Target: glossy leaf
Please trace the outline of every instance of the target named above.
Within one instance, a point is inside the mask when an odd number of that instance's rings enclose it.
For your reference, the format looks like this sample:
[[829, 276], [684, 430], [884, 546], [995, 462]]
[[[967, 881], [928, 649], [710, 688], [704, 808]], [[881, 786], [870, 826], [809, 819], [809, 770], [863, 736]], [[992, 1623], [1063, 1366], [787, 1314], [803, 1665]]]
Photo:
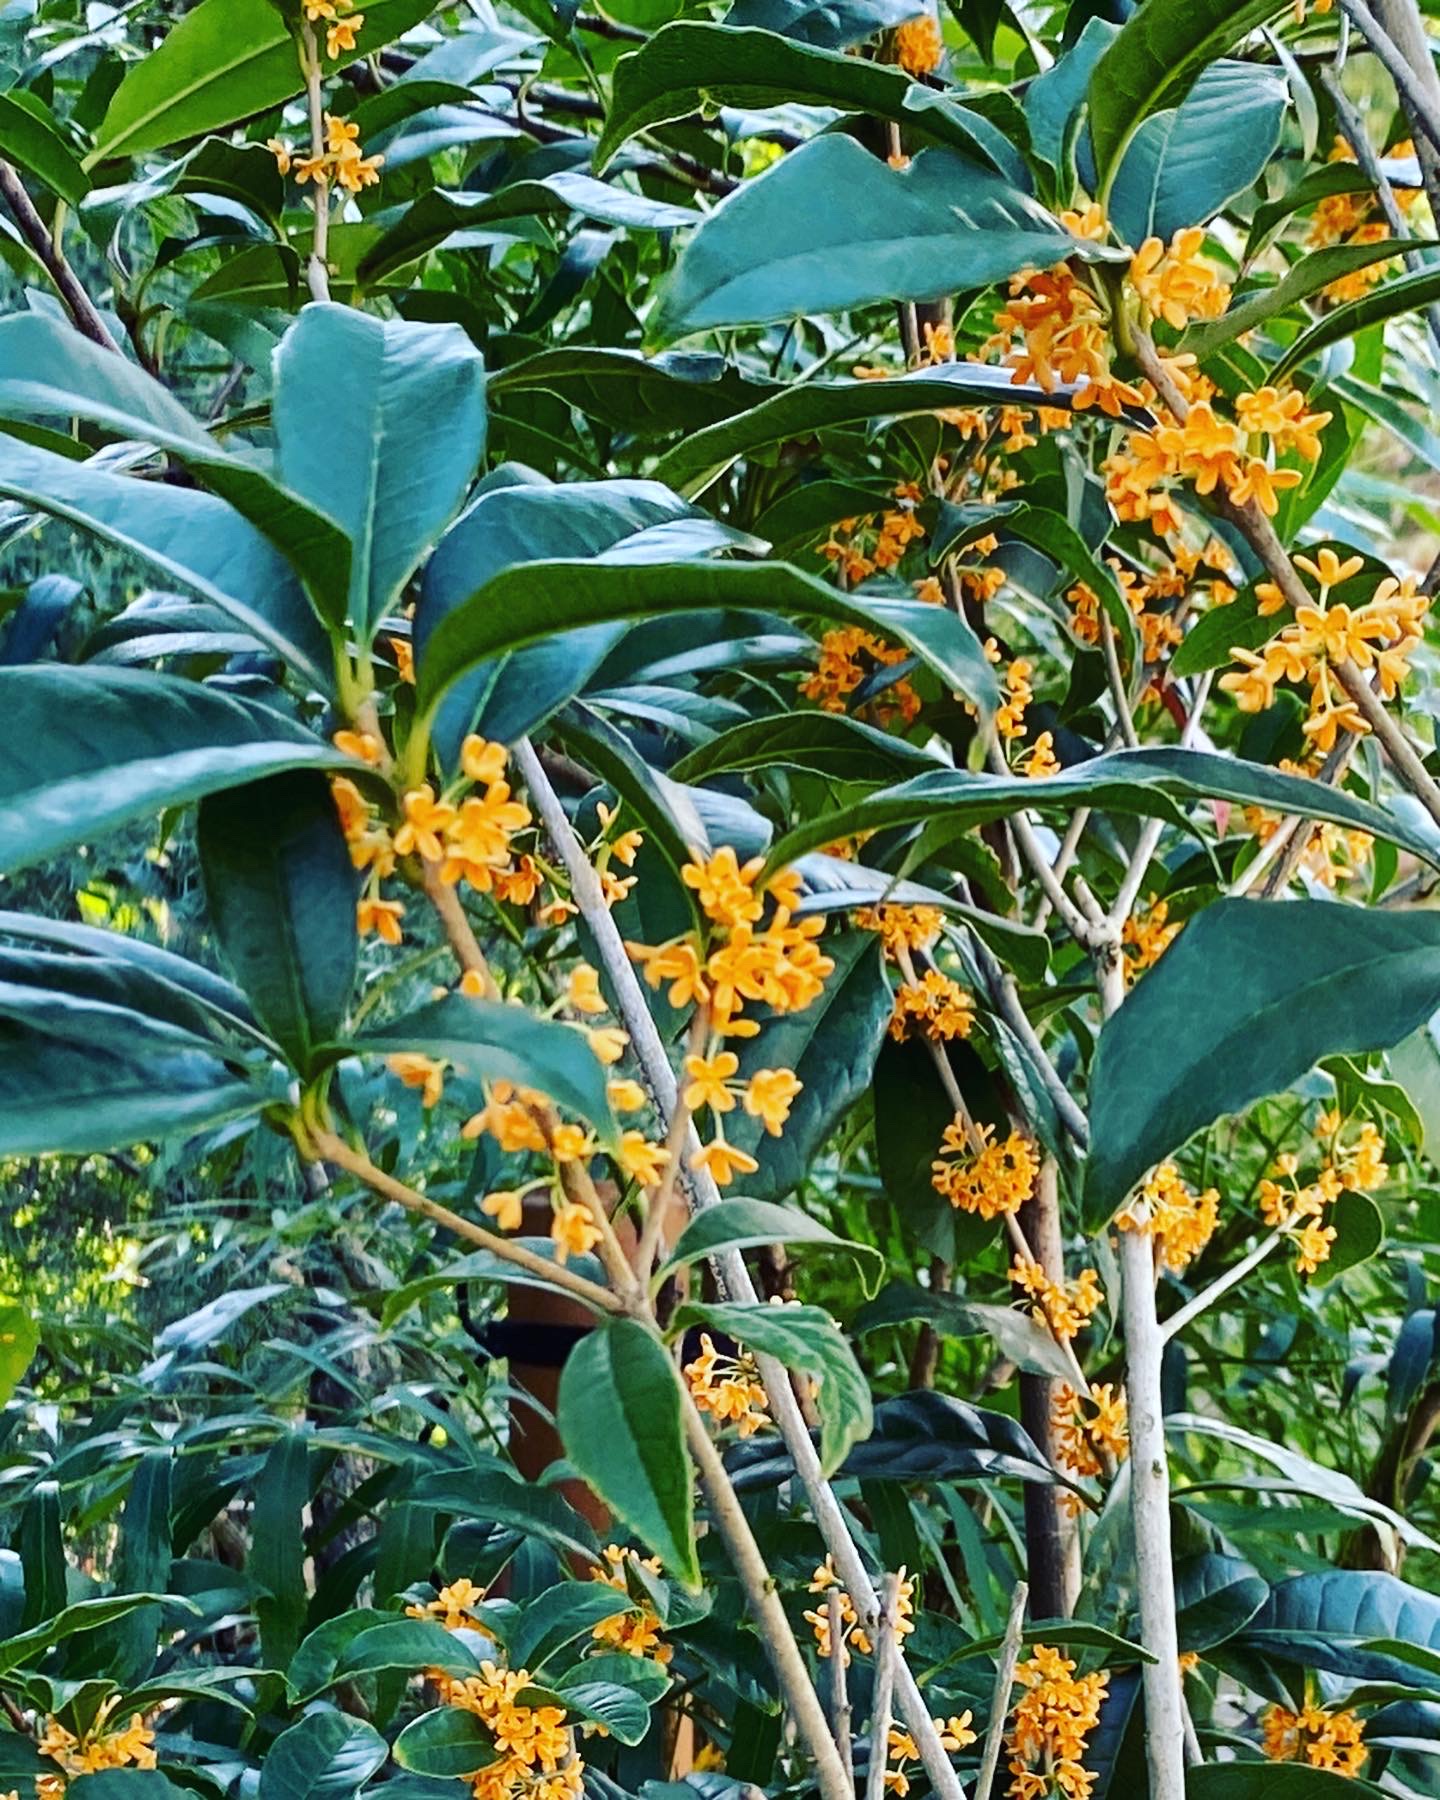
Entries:
[[[0, 671], [0, 709], [9, 727], [0, 755], [0, 787], [8, 798], [0, 817], [0, 870], [14, 871], [159, 811], [286, 770], [355, 768], [352, 760], [273, 709], [177, 678], [142, 672], [47, 665]], [[64, 734], [49, 729], [61, 716], [68, 721]]]
[[1440, 267], [1431, 267], [1383, 283], [1360, 298], [1337, 305], [1293, 340], [1270, 374], [1271, 381], [1281, 381], [1321, 351], [1375, 325], [1420, 309], [1440, 300]]
[[378, 1027], [371, 1027], [351, 1039], [347, 1047], [361, 1053], [380, 1054], [417, 1051], [449, 1061], [477, 1080], [504, 1080], [542, 1092], [560, 1107], [587, 1119], [605, 1134], [613, 1129], [604, 1069], [594, 1054], [583, 1031], [565, 1023], [538, 1018], [526, 1008], [451, 994]]
[[560, 1381], [557, 1420], [564, 1452], [581, 1476], [652, 1553], [659, 1557], [670, 1575], [691, 1590], [700, 1586], [694, 1539], [693, 1495], [694, 1477], [683, 1434], [678, 1376], [661, 1344], [649, 1330], [629, 1319], [607, 1322], [580, 1340], [567, 1359]]
[[[155, 149], [226, 127], [236, 121], [266, 111], [302, 91], [304, 82], [294, 38], [282, 12], [265, 0], [201, 0], [145, 58], [133, 64], [115, 92], [99, 129], [92, 163]], [[354, 55], [367, 56], [427, 15], [432, 0], [369, 0]]]
[[846, 136], [817, 137], [727, 198], [692, 235], [661, 295], [652, 335], [657, 343], [725, 325], [761, 323], [891, 301], [927, 301], [986, 286], [1025, 268], [1048, 265], [1069, 256], [1098, 257], [1107, 253], [1067, 234], [1054, 218], [1000, 174], [949, 149], [922, 150], [905, 170], [895, 170]]
[[883, 1259], [873, 1247], [838, 1237], [818, 1221], [794, 1209], [759, 1200], [732, 1198], [694, 1212], [672, 1249], [665, 1268], [675, 1271], [723, 1249], [742, 1249], [777, 1244], [810, 1244], [829, 1246], [852, 1255], [864, 1278], [876, 1283], [883, 1272]]
[[1123, 239], [1136, 246], [1153, 235], [1168, 244], [1176, 230], [1207, 221], [1259, 178], [1275, 149], [1289, 98], [1284, 72], [1223, 58], [1204, 69], [1178, 108], [1147, 119], [1128, 146], [1111, 191], [1109, 212]]
[[388, 1745], [372, 1725], [337, 1712], [319, 1711], [308, 1714], [277, 1736], [262, 1764], [259, 1788], [260, 1800], [348, 1800], [388, 1760]]
[[451, 686], [478, 664], [561, 633], [588, 626], [709, 609], [762, 607], [779, 613], [862, 625], [911, 650], [948, 685], [988, 710], [995, 692], [995, 676], [970, 628], [947, 610], [920, 602], [845, 593], [788, 565], [721, 561], [630, 563], [600, 559], [584, 561], [539, 561], [505, 568], [439, 621], [418, 663], [419, 701], [427, 712], [437, 706]]
[[357, 883], [327, 779], [317, 772], [294, 771], [204, 798], [199, 811], [198, 842], [208, 907], [222, 948], [262, 1023], [302, 1072], [307, 1072], [316, 1046], [340, 1034], [354, 981], [358, 951], [355, 904]]
[[476, 1715], [460, 1707], [443, 1706], [420, 1715], [405, 1726], [394, 1743], [394, 1757], [399, 1766], [423, 1777], [456, 1779], [474, 1774], [500, 1757], [489, 1734]]
[[757, 109], [784, 103], [836, 106], [903, 123], [938, 142], [973, 155], [978, 151], [1011, 181], [1025, 183], [1024, 164], [1000, 131], [956, 100], [913, 81], [898, 68], [801, 43], [768, 30], [697, 20], [676, 20], [655, 33], [643, 47], [621, 59], [615, 69], [612, 104], [595, 153], [596, 168], [603, 168], [629, 138], [644, 130], [687, 115], [702, 103]]
[[1018, 1368], [1058, 1380], [1073, 1381], [1073, 1370], [1050, 1333], [1022, 1311], [1005, 1306], [965, 1300], [951, 1293], [927, 1290], [893, 1281], [873, 1300], [861, 1308], [850, 1325], [856, 1336], [904, 1323], [926, 1320], [944, 1337], [990, 1336], [1000, 1355], [1014, 1362]]
[[457, 513], [477, 469], [486, 433], [483, 361], [460, 327], [393, 320], [383, 322], [347, 306], [320, 304], [308, 306], [277, 352], [274, 412], [281, 475], [289, 487], [339, 523], [351, 543], [348, 608], [353, 630], [367, 644], [384, 616], [396, 606], [402, 587]]
[[[1423, 914], [1381, 914], [1306, 900], [1272, 907], [1241, 900], [1221, 900], [1194, 919], [1102, 1030], [1092, 1072], [1091, 1149], [1086, 1170], [1086, 1195], [1093, 1219], [1107, 1217], [1144, 1173], [1203, 1127], [1289, 1085], [1325, 1054], [1382, 1049], [1400, 1041], [1440, 1007], [1440, 921]], [[1153, 1056], [1157, 1042], [1170, 1046], [1162, 1063]]]
[[38, 180], [71, 206], [80, 206], [90, 188], [87, 175], [48, 108], [36, 94], [25, 88], [15, 87], [0, 96], [0, 151], [14, 164]]
[[1100, 809], [1158, 817], [1184, 825], [1182, 803], [1216, 798], [1329, 820], [1397, 842], [1429, 862], [1436, 854], [1433, 839], [1389, 813], [1351, 795], [1268, 767], [1209, 752], [1161, 746], [1105, 753], [1043, 780], [946, 770], [881, 791], [795, 828], [774, 845], [768, 861], [773, 870], [822, 845], [861, 832], [931, 822], [930, 843], [1024, 808], [1042, 812], [1053, 806], [1067, 811], [1077, 804], [1091, 804]]
[[673, 1322], [676, 1330], [705, 1325], [764, 1355], [772, 1356], [787, 1369], [803, 1369], [820, 1383], [815, 1403], [820, 1422], [822, 1468], [828, 1476], [842, 1464], [852, 1445], [868, 1436], [873, 1420], [868, 1381], [836, 1324], [821, 1308], [804, 1305], [775, 1308], [762, 1303], [690, 1303], [679, 1309]]
[[1279, 10], [1272, 0], [1149, 0], [1130, 17], [1096, 64], [1089, 82], [1090, 127], [1100, 179], [1099, 199], [1107, 199], [1118, 160], [1150, 115], [1182, 101], [1203, 69]]

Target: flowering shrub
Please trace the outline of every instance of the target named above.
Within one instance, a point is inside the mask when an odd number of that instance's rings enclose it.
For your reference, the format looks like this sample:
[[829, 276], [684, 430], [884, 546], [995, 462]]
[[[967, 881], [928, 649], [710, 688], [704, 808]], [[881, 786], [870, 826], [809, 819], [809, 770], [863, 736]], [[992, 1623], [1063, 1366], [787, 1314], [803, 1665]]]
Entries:
[[914, 1], [438, 0], [42, 0], [0, 11], [0, 191], [7, 304], [1, 318], [0, 1161], [11, 1212], [0, 1242], [0, 1797], [19, 1800], [789, 1800], [1244, 1800], [1440, 1794], [1437, 1232], [1440, 792], [1433, 714], [1440, 104], [1428, 18], [1413, 0], [1139, 0], [1112, 8]]

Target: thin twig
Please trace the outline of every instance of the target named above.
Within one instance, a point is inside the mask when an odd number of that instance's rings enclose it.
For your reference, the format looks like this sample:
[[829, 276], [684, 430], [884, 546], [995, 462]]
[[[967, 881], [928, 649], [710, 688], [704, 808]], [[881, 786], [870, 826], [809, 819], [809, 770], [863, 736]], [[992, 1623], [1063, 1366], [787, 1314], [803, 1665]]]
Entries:
[[1116, 723], [1126, 748], [1139, 748], [1139, 742], [1121, 669], [1115, 631], [1109, 616], [1102, 607], [1098, 610], [1107, 681], [1116, 711]]
[[1018, 1581], [1012, 1593], [1009, 1612], [996, 1670], [991, 1713], [989, 1718], [981, 1764], [973, 1792], [973, 1800], [988, 1800], [1001, 1755], [1010, 1708], [1010, 1696], [1019, 1659], [1029, 1589], [1025, 1581]]
[[97, 345], [117, 353], [119, 348], [99, 312], [69, 265], [37, 210], [16, 169], [7, 161], [0, 159], [0, 196], [13, 216], [22, 235], [50, 276], [77, 329]]
[[1368, 46], [1391, 76], [1414, 124], [1440, 149], [1440, 114], [1409, 61], [1363, 0], [1340, 0], [1342, 8], [1365, 39]]
[[687, 1390], [681, 1393], [686, 1440], [696, 1463], [714, 1523], [724, 1541], [784, 1695], [814, 1767], [817, 1784], [825, 1800], [853, 1800], [853, 1783], [830, 1731], [830, 1727], [772, 1577], [720, 1457]]
[[[1071, 899], [1053, 873], [1051, 864], [1041, 847], [1026, 812], [1018, 811], [1010, 815], [1008, 822], [1017, 847], [1064, 925], [1083, 947], [1091, 948], [1095, 941], [1095, 935], [1090, 923]], [[987, 755], [992, 771], [1009, 777], [1011, 772], [997, 743], [992, 740]]]
[[853, 1751], [850, 1704], [847, 1678], [841, 1589], [832, 1586], [826, 1599], [830, 1646], [830, 1708], [832, 1733], [852, 1792], [854, 1784]]
[[1164, 1321], [1161, 1328], [1162, 1342], [1168, 1342], [1232, 1288], [1265, 1259], [1281, 1240], [1283, 1234], [1275, 1231], [1264, 1239], [1231, 1268]]
[[307, 262], [307, 281], [312, 300], [329, 302], [328, 235], [330, 207], [330, 185], [323, 160], [327, 149], [322, 87], [322, 71], [317, 34], [312, 23], [302, 20], [300, 27], [301, 64], [305, 76], [312, 156], [317, 162], [312, 198], [314, 224], [311, 252]]
[[[882, 1604], [876, 1624], [875, 1663], [866, 1800], [884, 1800], [897, 1652], [894, 1629], [899, 1587], [899, 1575], [891, 1574], [885, 1578]], [[832, 1643], [832, 1655], [838, 1653], [838, 1647]]]
[[432, 1200], [379, 1168], [366, 1154], [358, 1153], [335, 1133], [314, 1130], [306, 1147], [326, 1162], [349, 1173], [374, 1192], [429, 1220], [467, 1241], [567, 1292], [589, 1305], [605, 1312], [624, 1311], [623, 1303], [615, 1293], [501, 1235], [493, 1233]]

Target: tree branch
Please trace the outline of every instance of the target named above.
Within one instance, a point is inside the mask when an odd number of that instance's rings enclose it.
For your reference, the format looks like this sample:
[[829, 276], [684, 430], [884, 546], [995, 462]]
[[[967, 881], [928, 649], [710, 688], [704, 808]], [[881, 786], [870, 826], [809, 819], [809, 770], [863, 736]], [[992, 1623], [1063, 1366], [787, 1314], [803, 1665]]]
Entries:
[[50, 276], [77, 329], [100, 347], [119, 353], [119, 348], [99, 312], [69, 265], [37, 210], [16, 169], [7, 161], [0, 159], [0, 196], [13, 216], [22, 235]]

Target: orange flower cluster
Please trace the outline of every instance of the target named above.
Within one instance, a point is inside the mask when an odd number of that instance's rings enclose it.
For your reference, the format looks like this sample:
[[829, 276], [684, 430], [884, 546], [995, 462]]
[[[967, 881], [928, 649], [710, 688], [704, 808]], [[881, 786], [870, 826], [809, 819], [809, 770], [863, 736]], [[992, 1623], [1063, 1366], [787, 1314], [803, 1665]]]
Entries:
[[1006, 698], [997, 711], [995, 717], [996, 728], [1001, 737], [1010, 740], [1022, 737], [1025, 731], [1024, 712], [1034, 696], [1029, 680], [1034, 671], [1033, 664], [1026, 658], [1016, 658], [1008, 665], [1005, 675]]
[[878, 526], [873, 515], [845, 519], [838, 522], [830, 538], [821, 545], [821, 554], [840, 568], [848, 584], [858, 583], [878, 570], [887, 571], [898, 567], [912, 544], [923, 539], [926, 533], [914, 510], [925, 497], [917, 484], [910, 482], [899, 485], [893, 492], [898, 505], [881, 513]]
[[[861, 1623], [850, 1595], [842, 1590], [839, 1595], [842, 1630], [840, 1653], [845, 1666], [849, 1666], [851, 1645], [859, 1654], [871, 1655], [874, 1645]], [[896, 1616], [892, 1628], [895, 1644], [902, 1647], [905, 1637], [914, 1631], [914, 1583], [903, 1567], [898, 1572], [896, 1596]], [[827, 1659], [834, 1653], [828, 1609], [823, 1607], [803, 1613], [814, 1630], [819, 1657]], [[808, 1587], [808, 1593], [819, 1595], [839, 1588], [839, 1577], [833, 1563], [833, 1556], [827, 1552], [824, 1562], [815, 1569]]]
[[1315, 750], [1329, 753], [1341, 729], [1362, 736], [1369, 728], [1354, 703], [1332, 679], [1332, 669], [1349, 664], [1378, 676], [1379, 695], [1392, 700], [1409, 675], [1409, 658], [1421, 641], [1421, 626], [1431, 603], [1413, 576], [1386, 576], [1376, 585], [1369, 600], [1357, 606], [1328, 600], [1332, 588], [1359, 574], [1365, 565], [1358, 555], [1342, 560], [1326, 547], [1313, 558], [1297, 555], [1294, 564], [1316, 581], [1319, 591], [1315, 603], [1297, 607], [1294, 618], [1258, 653], [1232, 646], [1231, 654], [1242, 667], [1221, 677], [1220, 686], [1232, 694], [1241, 711], [1260, 712], [1272, 705], [1278, 682], [1310, 682], [1310, 710], [1302, 729]]
[[666, 985], [671, 1006], [698, 1005], [706, 1010], [706, 1043], [686, 1064], [694, 1099], [709, 1108], [715, 1137], [692, 1154], [691, 1167], [707, 1169], [720, 1186], [757, 1168], [756, 1158], [726, 1140], [721, 1122], [740, 1092], [745, 1111], [761, 1120], [769, 1134], [778, 1136], [802, 1084], [791, 1069], [757, 1069], [745, 1084], [730, 1084], [739, 1060], [722, 1048], [725, 1038], [756, 1036], [759, 1024], [741, 1015], [748, 1004], [763, 1004], [773, 1013], [800, 1012], [818, 999], [835, 964], [816, 944], [825, 924], [821, 917], [796, 918], [800, 878], [795, 871], [784, 871], [771, 882], [766, 896], [755, 889], [765, 859], [757, 857], [742, 866], [728, 845], [706, 858], [698, 850], [681, 870], [683, 882], [695, 891], [706, 922], [704, 933], [690, 932], [655, 947], [630, 942], [626, 948], [654, 989]]
[[[404, 904], [382, 898], [379, 884], [395, 872], [398, 859], [412, 854], [439, 867], [440, 879], [450, 886], [463, 881], [474, 890], [513, 904], [527, 904], [540, 888], [540, 872], [529, 855], [515, 859], [512, 840], [532, 822], [528, 806], [514, 798], [504, 774], [509, 755], [504, 746], [467, 736], [461, 751], [462, 778], [447, 795], [438, 798], [428, 781], [402, 795], [402, 819], [392, 833], [354, 782], [343, 776], [332, 780], [332, 790], [353, 865], [368, 877], [356, 910], [361, 934], [375, 931], [387, 944], [400, 944]], [[336, 747], [373, 767], [384, 759], [384, 745], [370, 733], [343, 731], [335, 734]]]
[[1003, 1142], [993, 1141], [993, 1128], [985, 1124], [977, 1128], [983, 1143], [976, 1149], [965, 1123], [958, 1118], [945, 1128], [938, 1158], [932, 1162], [932, 1186], [959, 1210], [976, 1213], [985, 1221], [1016, 1212], [1031, 1193], [1040, 1166], [1032, 1143], [1019, 1132], [1012, 1130]]
[[431, 1676], [445, 1703], [477, 1715], [493, 1737], [499, 1757], [469, 1777], [474, 1800], [579, 1800], [583, 1792], [583, 1764], [575, 1752], [565, 1708], [549, 1705], [530, 1707], [516, 1698], [532, 1683], [528, 1670], [507, 1671], [486, 1660], [479, 1675], [456, 1679], [435, 1670]]
[[1156, 962], [1181, 930], [1181, 924], [1168, 922], [1168, 904], [1163, 900], [1154, 900], [1143, 913], [1134, 914], [1126, 920], [1122, 928], [1121, 941], [1127, 987]]
[[937, 940], [944, 925], [944, 914], [937, 908], [925, 905], [912, 906], [885, 903], [878, 906], [858, 909], [854, 915], [854, 923], [858, 928], [873, 931], [880, 935], [886, 955], [898, 961], [904, 952], [927, 949]]
[[[1372, 192], [1325, 195], [1316, 206], [1306, 240], [1306, 248], [1321, 248], [1340, 243], [1360, 245], [1383, 243], [1392, 235]], [[1331, 282], [1321, 292], [1334, 305], [1361, 298], [1393, 267], [1393, 260], [1380, 259]], [[1395, 188], [1392, 193], [1403, 214], [1423, 203], [1423, 190]], [[1355, 151], [1343, 136], [1337, 136], [1329, 158], [1330, 162], [1355, 162]], [[1410, 139], [1395, 145], [1389, 154], [1396, 157], [1413, 156], [1415, 147]]]
[[1098, 1722], [1100, 1708], [1108, 1687], [1109, 1674], [1101, 1671], [1077, 1679], [1075, 1662], [1049, 1646], [1035, 1645], [1033, 1655], [1017, 1667], [1016, 1679], [1026, 1691], [1015, 1706], [1007, 1742], [1012, 1800], [1046, 1800], [1057, 1793], [1067, 1800], [1089, 1800], [1095, 1777], [1082, 1766], [1086, 1745]]
[[1138, 1194], [1116, 1218], [1120, 1230], [1139, 1232], [1154, 1238], [1161, 1264], [1177, 1274], [1182, 1273], [1210, 1240], [1218, 1223], [1218, 1192], [1211, 1187], [1197, 1194], [1185, 1184], [1173, 1162], [1160, 1164], [1147, 1179]]
[[36, 1775], [35, 1784], [37, 1800], [60, 1800], [69, 1779], [106, 1770], [126, 1768], [155, 1769], [157, 1761], [153, 1733], [137, 1714], [122, 1728], [108, 1731], [105, 1727], [123, 1698], [118, 1693], [103, 1700], [87, 1730], [78, 1736], [50, 1715], [36, 1745], [39, 1753], [56, 1763], [61, 1773]]
[[889, 1025], [890, 1036], [897, 1041], [904, 1041], [917, 1033], [936, 1041], [968, 1037], [974, 1025], [974, 1003], [972, 995], [957, 982], [937, 969], [927, 968], [918, 982], [902, 984], [895, 996], [895, 1009]]
[[[858, 627], [848, 626], [826, 630], [820, 640], [818, 667], [800, 683], [799, 692], [827, 712], [846, 712], [848, 696], [880, 668], [890, 667], [907, 659], [909, 651], [890, 645], [877, 636]], [[864, 710], [870, 711], [884, 725], [896, 717], [908, 725], [919, 715], [921, 700], [908, 679], [903, 677], [887, 688], [883, 697], [868, 703]]]
[[1062, 1466], [1081, 1476], [1094, 1477], [1102, 1474], [1105, 1457], [1121, 1462], [1129, 1452], [1127, 1405], [1124, 1393], [1108, 1383], [1094, 1386], [1087, 1398], [1068, 1385], [1058, 1384], [1053, 1391], [1051, 1415], [1057, 1458]]
[[331, 59], [356, 50], [356, 36], [365, 23], [365, 14], [354, 12], [354, 0], [303, 0], [304, 17], [307, 24], [325, 23], [326, 33], [326, 53]]
[[[887, 1766], [884, 1777], [884, 1790], [896, 1795], [898, 1800], [906, 1800], [911, 1786], [907, 1765], [920, 1760], [920, 1754], [912, 1735], [893, 1724], [889, 1729], [887, 1743]], [[968, 1747], [978, 1741], [978, 1734], [972, 1729], [973, 1713], [967, 1708], [962, 1714], [944, 1718], [936, 1716], [932, 1720], [942, 1749], [951, 1754]]]
[[1030, 1304], [1031, 1317], [1061, 1342], [1071, 1342], [1105, 1300], [1095, 1269], [1084, 1268], [1073, 1283], [1052, 1282], [1041, 1264], [1017, 1254], [1008, 1272], [1008, 1279], [1022, 1290]]
[[925, 12], [903, 22], [895, 31], [893, 43], [895, 61], [910, 75], [928, 74], [938, 67], [943, 55], [943, 41], [938, 23], [931, 13]]
[[751, 1356], [727, 1357], [718, 1352], [709, 1333], [701, 1333], [701, 1355], [684, 1367], [684, 1373], [697, 1409], [712, 1416], [720, 1424], [735, 1423], [742, 1439], [748, 1438], [771, 1422], [768, 1413], [768, 1398]]
[[1139, 389], [1112, 375], [1107, 316], [1091, 286], [1062, 263], [1047, 271], [1024, 271], [1011, 278], [1009, 301], [995, 315], [995, 332], [983, 347], [982, 355], [995, 356], [1012, 369], [1012, 383], [1034, 383], [1050, 394], [1062, 383], [1082, 383], [1071, 404], [1078, 411], [1097, 404], [1108, 416], [1118, 418], [1126, 405], [1141, 406], [1145, 398]]
[[487, 1591], [465, 1578], [460, 1578], [441, 1589], [436, 1598], [428, 1602], [409, 1604], [405, 1609], [407, 1616], [418, 1619], [435, 1619], [449, 1631], [466, 1630], [479, 1631], [488, 1636], [494, 1635], [474, 1614], [475, 1610], [485, 1599]]
[[1162, 319], [1178, 332], [1196, 319], [1217, 319], [1228, 309], [1231, 291], [1212, 265], [1202, 259], [1205, 231], [1200, 225], [1176, 231], [1167, 249], [1157, 236], [1146, 239], [1132, 257], [1127, 280], [1152, 318]]
[[[660, 1616], [647, 1604], [642, 1604], [638, 1610], [621, 1611], [592, 1627], [592, 1639], [598, 1643], [632, 1656], [666, 1666], [672, 1658], [674, 1649], [660, 1638]], [[630, 1598], [625, 1570], [631, 1564], [652, 1574], [661, 1574], [662, 1566], [658, 1557], [642, 1558], [635, 1552], [613, 1544], [605, 1547], [604, 1556], [610, 1568], [596, 1568], [592, 1579], [605, 1583]]]
[[[358, 142], [359, 127], [347, 119], [327, 114], [325, 118], [325, 145], [323, 150], [306, 155], [296, 153], [295, 146], [280, 138], [269, 138], [266, 146], [274, 156], [281, 176], [293, 172], [298, 185], [314, 181], [338, 186], [348, 192], [357, 193], [377, 183], [384, 158], [382, 154], [364, 155]], [[342, 44], [344, 49], [354, 49], [353, 34], [365, 22], [363, 13], [334, 21], [327, 34], [329, 42], [337, 42], [336, 33], [349, 35], [351, 40]], [[331, 56], [339, 53], [339, 49], [330, 49]]]
[[[1146, 663], [1158, 663], [1184, 636], [1169, 606], [1152, 609], [1152, 601], [1169, 602], [1184, 596], [1187, 586], [1186, 578], [1177, 565], [1143, 576], [1113, 557], [1107, 558], [1117, 584], [1140, 630], [1143, 658]], [[1088, 584], [1080, 581], [1067, 591], [1066, 600], [1072, 609], [1071, 630], [1077, 641], [1094, 646], [1100, 643], [1100, 600]]]
[[1363, 1723], [1355, 1712], [1343, 1709], [1332, 1711], [1308, 1703], [1297, 1713], [1275, 1703], [1264, 1714], [1262, 1747], [1265, 1757], [1272, 1762], [1300, 1762], [1313, 1768], [1331, 1771], [1345, 1778], [1357, 1778], [1368, 1756], [1363, 1740]]
[[1357, 1138], [1347, 1146], [1342, 1139], [1346, 1122], [1337, 1108], [1323, 1110], [1316, 1123], [1316, 1135], [1322, 1146], [1321, 1160], [1313, 1179], [1303, 1184], [1299, 1179], [1300, 1157], [1292, 1151], [1279, 1154], [1270, 1173], [1259, 1182], [1261, 1214], [1270, 1229], [1286, 1232], [1297, 1248], [1297, 1272], [1309, 1275], [1329, 1259], [1337, 1231], [1323, 1222], [1328, 1209], [1345, 1189], [1368, 1193], [1382, 1187], [1388, 1175], [1384, 1141], [1376, 1127], [1368, 1121], [1361, 1124]]

